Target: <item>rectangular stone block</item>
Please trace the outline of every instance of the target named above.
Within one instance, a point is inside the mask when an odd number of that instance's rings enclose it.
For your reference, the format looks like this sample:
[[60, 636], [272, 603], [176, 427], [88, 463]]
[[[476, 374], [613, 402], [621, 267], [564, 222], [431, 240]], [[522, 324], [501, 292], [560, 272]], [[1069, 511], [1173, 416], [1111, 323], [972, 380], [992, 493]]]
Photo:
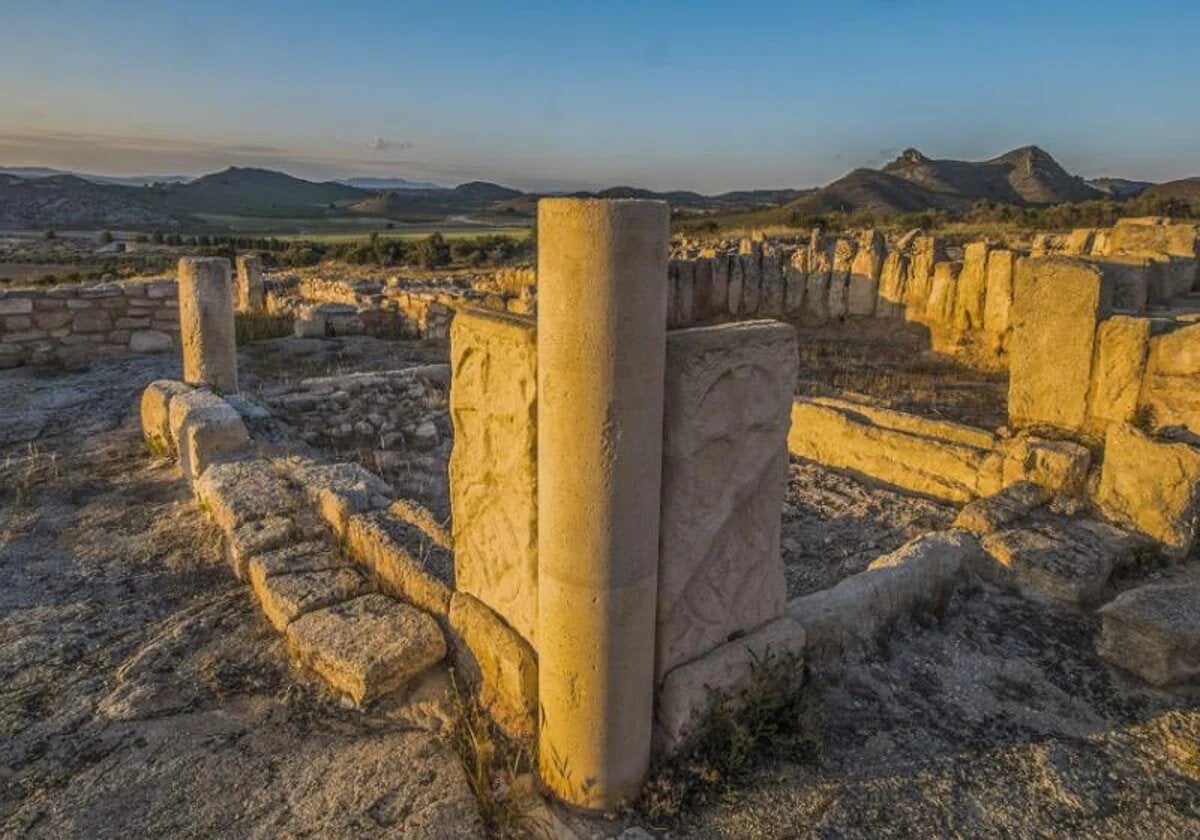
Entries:
[[755, 249], [748, 253], [739, 254], [738, 258], [742, 271], [742, 297], [739, 315], [747, 317], [757, 315], [759, 308], [762, 282], [761, 249]]
[[[693, 284], [693, 310], [694, 320], [702, 320], [716, 313], [716, 307], [713, 302], [713, 290], [714, 260], [706, 258], [701, 258], [694, 261]], [[721, 301], [721, 311], [723, 312], [725, 301]]]
[[671, 669], [716, 647], [737, 633], [747, 632], [783, 614], [785, 589], [780, 544], [781, 509], [788, 471], [787, 436], [792, 391], [797, 372], [797, 352], [794, 328], [777, 322], [758, 321], [676, 331], [668, 335], [667, 350], [658, 592], [656, 674], [660, 680]]
[[184, 383], [170, 380], [159, 380], [151, 383], [144, 389], [139, 405], [139, 410], [144, 439], [153, 450], [160, 450], [164, 454], [177, 451], [174, 437], [171, 431], [170, 418], [170, 400], [177, 395], [189, 392], [193, 389]]
[[946, 260], [934, 264], [926, 306], [924, 321], [936, 329], [944, 329], [953, 326], [953, 321], [958, 279], [962, 267], [962, 263]]
[[852, 262], [847, 294], [847, 311], [850, 316], [874, 316], [879, 292], [879, 284], [884, 262], [887, 256], [886, 240], [878, 230], [871, 229], [864, 232]]
[[452, 377], [449, 410], [455, 432], [449, 466], [457, 587], [489, 606], [531, 643], [535, 642], [537, 605], [537, 337], [535, 321], [467, 309], [456, 318], [451, 329]]
[[695, 271], [696, 265], [694, 261], [682, 260], [678, 264], [678, 274], [675, 305], [677, 323], [682, 326], [692, 323], [696, 318]]
[[987, 280], [987, 268], [990, 246], [987, 242], [973, 242], [965, 246], [963, 264], [958, 279], [954, 305], [954, 328], [960, 333], [978, 331], [983, 329], [985, 315]]
[[944, 248], [934, 237], [918, 236], [913, 239], [910, 263], [909, 281], [905, 299], [905, 316], [908, 321], [923, 322], [926, 315], [928, 299], [931, 290], [935, 263], [945, 259]]
[[1096, 501], [1105, 516], [1155, 539], [1173, 556], [1184, 557], [1194, 543], [1200, 504], [1200, 450], [1188, 444], [1156, 441], [1130, 425], [1117, 423], [1109, 426], [1105, 442], [1104, 458]]
[[726, 316], [729, 312], [730, 260], [728, 255], [721, 254], [713, 256], [713, 270], [712, 285], [710, 291], [710, 314], [714, 316]]
[[894, 319], [903, 317], [910, 265], [908, 256], [899, 250], [889, 251], [881, 271], [879, 298], [876, 309], [876, 315], [881, 318]]
[[991, 335], [999, 337], [1001, 346], [1006, 345], [1011, 326], [1011, 309], [1013, 293], [1013, 282], [1015, 266], [1015, 252], [1005, 249], [997, 249], [989, 252], [987, 256], [985, 301], [984, 306], [984, 323], [986, 331]]
[[1018, 428], [1044, 428], [1070, 432], [1081, 431], [1085, 422], [1098, 323], [1111, 313], [1112, 283], [1095, 264], [1077, 258], [1038, 257], [1019, 260], [1015, 277], [1012, 334], [1010, 342], [1010, 375], [1008, 408], [1010, 424]]
[[249, 433], [237, 411], [223, 399], [207, 390], [198, 389], [174, 395], [170, 400], [169, 419], [171, 434], [176, 443], [181, 471], [190, 484], [195, 482], [212, 463], [233, 458], [246, 451], [250, 443]]
[[779, 252], [773, 249], [765, 249], [762, 256], [761, 267], [761, 288], [758, 314], [763, 317], [777, 317], [783, 314], [784, 285], [782, 260]]
[[1097, 329], [1095, 357], [1088, 401], [1088, 413], [1086, 429], [1093, 438], [1102, 439], [1108, 424], [1115, 422], [1131, 422], [1135, 418], [1150, 345], [1151, 325], [1149, 319], [1126, 316], [1114, 316], [1102, 322]]
[[790, 317], [797, 317], [803, 312], [808, 278], [809, 264], [809, 251], [805, 248], [801, 248], [793, 253], [790, 260], [785, 269], [785, 287], [784, 314]]
[[1147, 309], [1151, 285], [1161, 287], [1163, 281], [1152, 279], [1155, 274], [1161, 275], [1162, 270], [1160, 264], [1146, 257], [1126, 255], [1112, 255], [1098, 261], [1103, 271], [1112, 278], [1113, 290], [1113, 309], [1134, 313], [1144, 313]]
[[853, 263], [857, 250], [856, 242], [844, 239], [837, 239], [834, 244], [832, 269], [830, 277], [828, 300], [828, 314], [830, 319], [843, 319], [849, 314], [848, 301], [850, 276], [853, 269]]
[[810, 251], [809, 265], [810, 269], [806, 284], [804, 307], [806, 319], [820, 323], [829, 319], [829, 307], [828, 302], [832, 268], [832, 245], [818, 242]]
[[449, 553], [435, 544], [419, 529], [382, 511], [370, 513], [354, 515], [349, 520], [345, 534], [345, 548], [374, 574], [382, 591], [406, 601], [438, 617], [448, 615], [454, 583], [453, 560]]
[[537, 719], [537, 656], [529, 643], [494, 612], [469, 594], [459, 591], [452, 595], [449, 617], [449, 625], [458, 648], [457, 662], [468, 682], [478, 686], [480, 701], [492, 718], [510, 737], [525, 738], [535, 735]]
[[1194, 435], [1200, 435], [1200, 325], [1192, 325], [1149, 338], [1149, 350], [1137, 404], [1155, 431], [1182, 430]]
[[742, 314], [742, 301], [744, 285], [744, 273], [740, 255], [730, 255], [729, 260], [729, 279], [727, 297], [729, 316], [737, 317]]

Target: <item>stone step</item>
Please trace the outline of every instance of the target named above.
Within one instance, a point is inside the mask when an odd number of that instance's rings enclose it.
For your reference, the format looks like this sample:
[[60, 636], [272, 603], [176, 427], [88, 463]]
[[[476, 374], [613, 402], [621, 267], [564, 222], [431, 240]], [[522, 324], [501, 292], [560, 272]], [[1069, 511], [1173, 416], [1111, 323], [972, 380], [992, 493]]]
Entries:
[[266, 617], [278, 632], [285, 632], [291, 623], [302, 616], [315, 610], [340, 604], [362, 593], [365, 582], [360, 572], [351, 568], [341, 568], [316, 571], [259, 576], [253, 584], [253, 590]]
[[1023, 518], [1045, 501], [1047, 494], [1040, 486], [1028, 481], [1021, 481], [1010, 485], [995, 494], [972, 501], [963, 507], [951, 527], [963, 529], [979, 535], [989, 534]]
[[981, 545], [994, 562], [999, 580], [1014, 585], [1024, 596], [1087, 606], [1101, 600], [1113, 570], [1131, 557], [1143, 541], [1125, 531], [1094, 519], [1069, 519], [1038, 511], [1019, 525], [994, 532], [983, 537]]
[[375, 592], [304, 614], [287, 625], [286, 636], [289, 648], [302, 664], [312, 670], [334, 688], [361, 706], [389, 693], [400, 689], [444, 658], [446, 651], [445, 639], [436, 622], [426, 613]]
[[345, 547], [362, 565], [373, 573], [381, 590], [440, 617], [448, 616], [451, 596], [454, 589], [453, 555], [430, 539], [422, 530], [384, 511], [375, 511], [350, 517], [345, 536]]
[[1125, 592], [1099, 610], [1102, 620], [1102, 630], [1096, 646], [1101, 657], [1155, 685], [1159, 686], [1183, 682], [1200, 682], [1200, 581], [1182, 583], [1164, 583], [1147, 585]]

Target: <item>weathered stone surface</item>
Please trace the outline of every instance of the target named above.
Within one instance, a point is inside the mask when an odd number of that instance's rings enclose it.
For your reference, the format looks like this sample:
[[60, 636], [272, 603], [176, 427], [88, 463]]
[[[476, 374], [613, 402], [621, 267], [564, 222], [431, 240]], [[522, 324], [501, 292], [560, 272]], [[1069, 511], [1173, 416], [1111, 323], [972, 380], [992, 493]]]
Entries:
[[382, 590], [407, 601], [439, 617], [445, 617], [449, 613], [451, 593], [454, 585], [453, 558], [449, 553], [429, 540], [419, 529], [382, 511], [350, 516], [345, 533], [346, 548], [375, 575]]
[[194, 484], [195, 495], [217, 525], [228, 535], [245, 523], [292, 512], [296, 509], [296, 499], [291, 489], [266, 460], [258, 458], [224, 463], [217, 463], [206, 469]]
[[909, 257], [899, 249], [888, 253], [881, 272], [879, 296], [876, 313], [880, 318], [899, 318], [903, 316], [909, 275]]
[[832, 253], [831, 246], [822, 243], [814, 235], [814, 243], [810, 250], [810, 269], [806, 282], [804, 302], [804, 312], [808, 319], [818, 322], [825, 322], [829, 317], [828, 301], [832, 267]]
[[1091, 463], [1091, 453], [1085, 446], [1069, 441], [1048, 440], [1034, 436], [1022, 434], [1006, 442], [1004, 446], [1003, 481], [1005, 485], [1020, 481], [1030, 481], [1053, 495], [1079, 496], [1083, 493]]
[[676, 297], [674, 303], [677, 323], [683, 325], [691, 323], [696, 318], [695, 273], [695, 262], [687, 260], [680, 260], [677, 266], [677, 274]]
[[858, 244], [849, 240], [839, 239], [834, 242], [832, 269], [830, 277], [828, 299], [828, 317], [835, 319], [845, 318], [849, 313], [848, 301], [849, 281]]
[[709, 314], [713, 316], [723, 316], [729, 313], [729, 305], [730, 261], [727, 255], [721, 254], [713, 256], [712, 283], [710, 288], [709, 307]]
[[1035, 514], [1018, 526], [998, 531], [983, 537], [982, 544], [985, 551], [1004, 571], [1003, 577], [1011, 580], [1025, 596], [1035, 598], [1046, 598], [1085, 606], [1099, 602], [1113, 570], [1137, 548], [1138, 542], [1125, 532], [1097, 520], [1071, 520], [1045, 515]]
[[1186, 257], [1195, 257], [1197, 253], [1197, 227], [1195, 223], [1174, 222], [1162, 217], [1120, 218], [1110, 232], [1108, 240], [1108, 252], [1113, 254], [1146, 251], [1156, 251]]
[[729, 315], [737, 318], [742, 312], [742, 300], [744, 285], [744, 273], [739, 255], [730, 255], [729, 260], [729, 281], [727, 291], [727, 306]]
[[780, 253], [772, 248], [764, 249], [761, 262], [762, 279], [758, 315], [762, 317], [778, 317], [783, 314], [784, 304], [784, 269]]
[[1154, 430], [1185, 430], [1193, 435], [1200, 436], [1200, 323], [1150, 338], [1149, 347], [1138, 405], [1146, 412]]
[[713, 314], [723, 314], [727, 302], [721, 299], [719, 310], [713, 301], [713, 290], [714, 260], [707, 258], [696, 259], [694, 270], [693, 311], [694, 319], [699, 320], [704, 319]]
[[944, 260], [936, 263], [933, 267], [925, 313], [925, 322], [937, 327], [950, 327], [953, 323], [955, 302], [957, 291], [957, 283], [962, 263]]
[[1151, 325], [1149, 319], [1124, 316], [1114, 316], [1102, 322], [1097, 329], [1095, 358], [1089, 395], [1086, 429], [1091, 437], [1102, 439], [1109, 424], [1115, 422], [1131, 422], [1135, 417], [1150, 345]]
[[353, 568], [354, 564], [329, 539], [317, 539], [295, 542], [254, 555], [248, 559], [245, 578], [257, 587], [262, 581], [271, 576]]
[[807, 248], [801, 248], [793, 253], [785, 268], [784, 277], [785, 284], [784, 307], [784, 314], [793, 317], [800, 315], [803, 311], [808, 275], [810, 254]]
[[340, 604], [307, 613], [288, 625], [286, 635], [289, 647], [300, 662], [320, 676], [335, 690], [349, 697], [357, 704], [364, 705], [385, 694], [402, 688], [445, 656], [445, 641], [435, 621], [425, 613], [380, 594], [368, 594]]
[[1018, 262], [1014, 286], [1013, 333], [1010, 343], [1010, 379], [1008, 405], [1010, 423], [1018, 428], [1046, 428], [1074, 432], [1084, 428], [1098, 323], [1110, 314], [1113, 287], [1096, 265], [1077, 259], [1057, 257], [1024, 258]]
[[980, 564], [984, 559], [978, 540], [966, 531], [950, 530], [922, 536], [875, 560], [867, 570], [843, 580], [833, 587], [788, 602], [788, 615], [804, 628], [806, 636], [806, 656], [810, 662], [831, 662], [841, 655], [880, 639], [897, 621], [910, 616], [916, 609], [936, 609], [942, 606], [964, 579], [966, 569]]
[[347, 601], [361, 593], [364, 583], [362, 576], [357, 570], [349, 568], [275, 575], [258, 578], [253, 581], [253, 590], [263, 612], [268, 620], [277, 631], [284, 632], [290, 624], [304, 614]]
[[1122, 255], [1107, 256], [1098, 262], [1103, 272], [1110, 277], [1113, 285], [1113, 309], [1135, 313], [1145, 313], [1149, 300], [1149, 291], [1152, 286], [1161, 286], [1162, 269], [1160, 264], [1144, 256]]
[[239, 311], [250, 313], [262, 312], [265, 305], [265, 297], [263, 277], [263, 266], [261, 257], [256, 254], [239, 254], [236, 259], [237, 283], [237, 307]]
[[882, 233], [874, 229], [868, 229], [861, 235], [857, 250], [852, 261], [847, 290], [847, 314], [855, 316], [874, 316], [879, 295], [879, 286], [884, 262], [887, 257], [887, 245]]
[[357, 464], [349, 463], [321, 464], [301, 458], [289, 458], [280, 462], [285, 472], [299, 484], [316, 506], [319, 514], [339, 536], [344, 536], [349, 518], [355, 514], [387, 507], [393, 494], [391, 487], [379, 477]]
[[1117, 423], [1109, 426], [1096, 502], [1107, 517], [1149, 536], [1163, 544], [1170, 554], [1184, 556], [1193, 545], [1200, 508], [1200, 450], [1186, 443], [1157, 442], [1130, 425]]
[[742, 280], [742, 297], [740, 309], [740, 315], [745, 317], [757, 315], [759, 309], [762, 287], [762, 280], [761, 249], [755, 249], [748, 253], [739, 254], [738, 259], [741, 266]]
[[799, 690], [803, 680], [803, 655], [805, 644], [805, 629], [792, 620], [784, 616], [769, 623], [753, 632], [726, 643], [689, 662], [679, 665], [667, 674], [657, 695], [655, 708], [654, 751], [657, 756], [669, 756], [687, 745], [690, 739], [699, 734], [698, 729], [717, 698], [723, 698], [736, 710], [742, 697], [753, 685], [755, 667], [788, 667], [795, 676], [791, 690]]
[[148, 445], [164, 452], [176, 451], [176, 442], [171, 430], [170, 417], [170, 401], [174, 396], [188, 392], [193, 389], [184, 383], [170, 380], [157, 380], [146, 387], [142, 394], [139, 407], [143, 435]]
[[747, 632], [783, 614], [785, 589], [780, 548], [780, 515], [788, 468], [787, 438], [792, 388], [797, 372], [795, 331], [788, 324], [761, 320], [678, 331], [668, 334], [665, 391], [663, 465], [658, 587], [656, 674], [660, 680], [670, 669], [714, 648], [736, 633]]
[[954, 521], [953, 527], [969, 531], [978, 535], [988, 534], [1021, 519], [1048, 499], [1048, 494], [1045, 489], [1029, 481], [1019, 481], [1004, 488], [997, 493], [976, 500], [963, 507]]
[[987, 265], [991, 248], [988, 242], [971, 242], [965, 246], [962, 268], [958, 278], [956, 294], [954, 300], [954, 328], [960, 332], [981, 331], [984, 325], [987, 287]]
[[1148, 585], [1125, 592], [1100, 609], [1102, 628], [1096, 649], [1103, 658], [1157, 686], [1200, 680], [1200, 583], [1166, 583]]
[[131, 333], [129, 341], [129, 350], [134, 353], [148, 353], [165, 352], [171, 350], [174, 345], [172, 338], [167, 333], [156, 330], [144, 329], [137, 329]]
[[229, 261], [222, 258], [199, 258], [187, 257], [180, 260], [178, 272], [179, 294], [179, 311], [183, 356], [184, 380], [191, 384], [203, 384], [225, 393], [237, 392], [237, 374], [233, 298]]
[[1067, 238], [1063, 249], [1064, 253], [1071, 255], [1085, 255], [1091, 253], [1096, 233], [1096, 230], [1091, 228], [1074, 229]]
[[905, 304], [905, 316], [908, 321], [925, 322], [928, 305], [928, 300], [931, 290], [935, 264], [945, 259], [944, 247], [934, 237], [918, 236], [912, 242], [908, 285], [906, 289]]
[[454, 428], [454, 444], [449, 465], [457, 586], [489, 606], [531, 643], [535, 642], [537, 609], [537, 365], [536, 323], [530, 320], [469, 311], [458, 314], [451, 328], [452, 380], [449, 409]]
[[281, 548], [297, 539], [298, 531], [290, 517], [280, 516], [269, 516], [263, 519], [245, 522], [226, 535], [225, 544], [229, 562], [239, 580], [246, 578], [248, 564], [253, 556]]
[[955, 502], [967, 502], [977, 497], [994, 493], [1002, 486], [1003, 457], [994, 451], [943, 437], [936, 421], [927, 421], [929, 433], [923, 434], [912, 429], [890, 428], [877, 422], [851, 405], [837, 406], [828, 401], [797, 399], [794, 404], [788, 441], [790, 453], [836, 468], [847, 470], [910, 491]]
[[448, 551], [453, 551], [453, 537], [429, 510], [411, 499], [399, 499], [391, 504], [387, 509], [389, 514], [394, 517], [410, 524], [422, 531], [434, 544]]
[[984, 326], [987, 333], [998, 338], [993, 343], [1005, 348], [1011, 327], [1011, 308], [1013, 296], [1013, 283], [1016, 258], [1014, 252], [1006, 249], [998, 249], [988, 252], [986, 274], [986, 287], [984, 310]]
[[469, 681], [478, 686], [481, 703], [501, 728], [512, 737], [525, 738], [535, 735], [537, 718], [537, 659], [534, 650], [524, 638], [491, 609], [467, 593], [459, 591], [452, 595], [449, 614], [449, 624], [458, 645], [457, 663]]
[[250, 441], [249, 434], [240, 416], [235, 409], [218, 396], [207, 390], [198, 389], [174, 395], [171, 399], [169, 409], [169, 421], [172, 437], [176, 442], [181, 470], [189, 482], [193, 482], [214, 462], [231, 458], [245, 451]]

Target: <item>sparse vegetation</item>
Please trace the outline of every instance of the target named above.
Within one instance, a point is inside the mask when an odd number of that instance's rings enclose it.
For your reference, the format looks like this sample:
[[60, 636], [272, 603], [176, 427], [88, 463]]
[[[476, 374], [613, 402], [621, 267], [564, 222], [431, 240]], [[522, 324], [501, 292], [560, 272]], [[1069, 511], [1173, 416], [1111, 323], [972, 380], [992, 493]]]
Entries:
[[292, 334], [294, 318], [290, 313], [262, 313], [236, 313], [235, 318], [235, 339], [238, 346], [257, 341], [285, 337]]

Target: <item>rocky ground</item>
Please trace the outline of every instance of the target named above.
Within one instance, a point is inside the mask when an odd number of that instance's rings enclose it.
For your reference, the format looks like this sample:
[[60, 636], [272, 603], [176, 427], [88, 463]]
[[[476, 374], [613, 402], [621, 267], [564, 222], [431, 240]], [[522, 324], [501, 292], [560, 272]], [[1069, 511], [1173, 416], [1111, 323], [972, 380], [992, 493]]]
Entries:
[[[45, 837], [184, 836], [481, 837], [479, 812], [456, 754], [433, 734], [405, 727], [385, 713], [348, 711], [288, 666], [283, 646], [222, 562], [213, 532], [167, 463], [155, 463], [144, 453], [133, 407], [144, 383], [179, 372], [171, 357], [107, 361], [84, 372], [0, 371], [0, 733], [0, 836]], [[582, 838], [613, 838], [633, 822], [660, 836], [713, 838], [874, 837], [1200, 837], [1200, 692], [1151, 690], [1105, 666], [1094, 654], [1095, 616], [982, 588], [955, 599], [943, 616], [919, 616], [864, 660], [810, 680], [803, 722], [817, 748], [793, 754], [782, 748], [760, 761], [736, 789], [669, 825], [637, 814], [615, 823], [566, 819]], [[782, 534], [790, 596], [828, 586], [914, 535], [946, 525], [954, 508], [869, 486], [799, 461], [793, 463]], [[350, 340], [265, 342], [242, 351], [243, 382], [251, 394], [275, 380], [441, 360], [437, 350], [422, 345]]]

